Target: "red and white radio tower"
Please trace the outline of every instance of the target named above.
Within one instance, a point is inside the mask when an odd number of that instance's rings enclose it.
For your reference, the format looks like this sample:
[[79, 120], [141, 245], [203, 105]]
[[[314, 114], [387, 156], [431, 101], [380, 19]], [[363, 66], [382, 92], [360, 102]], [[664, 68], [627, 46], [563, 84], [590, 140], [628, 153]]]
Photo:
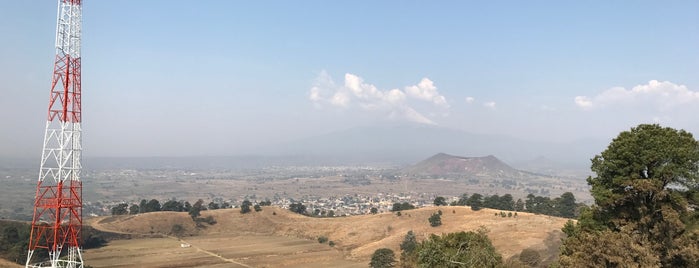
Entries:
[[80, 53], [82, 13], [82, 0], [58, 0], [58, 12], [56, 38], [56, 54], [49, 101], [48, 112], [39, 177], [37, 186], [26, 267], [64, 267], [83, 268], [83, 263], [81, 250], [82, 212], [81, 152], [81, 57]]

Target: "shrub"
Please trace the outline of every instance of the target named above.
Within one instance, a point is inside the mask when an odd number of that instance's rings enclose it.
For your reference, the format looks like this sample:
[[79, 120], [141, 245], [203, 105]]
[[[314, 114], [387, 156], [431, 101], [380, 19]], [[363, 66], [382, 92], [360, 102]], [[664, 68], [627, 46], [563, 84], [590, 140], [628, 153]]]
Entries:
[[395, 266], [395, 256], [394, 252], [390, 249], [386, 248], [380, 248], [375, 251], [372, 255], [371, 262], [370, 260], [369, 266], [372, 268], [389, 268]]
[[533, 249], [528, 248], [523, 250], [522, 251], [519, 256], [519, 261], [529, 266], [535, 267], [536, 266], [541, 262], [541, 258], [539, 252]]
[[318, 240], [318, 242], [322, 244], [327, 242], [328, 240], [329, 239], [325, 236], [319, 236], [317, 240]]
[[439, 226], [442, 224], [441, 220], [441, 216], [438, 214], [433, 214], [433, 215], [429, 217], [428, 221], [430, 222], [430, 226], [435, 227]]

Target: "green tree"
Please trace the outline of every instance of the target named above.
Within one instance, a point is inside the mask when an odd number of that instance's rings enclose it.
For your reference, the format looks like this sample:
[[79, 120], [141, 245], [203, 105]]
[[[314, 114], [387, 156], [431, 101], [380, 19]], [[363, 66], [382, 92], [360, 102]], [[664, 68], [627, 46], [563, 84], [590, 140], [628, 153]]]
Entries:
[[370, 210], [371, 215], [372, 214], [376, 214], [378, 213], [378, 209], [376, 207], [372, 207]]
[[164, 211], [173, 211], [177, 212], [185, 210], [184, 209], [183, 204], [177, 201], [173, 200], [169, 200], [162, 204], [161, 210]]
[[518, 199], [515, 203], [515, 207], [514, 205], [515, 211], [524, 211], [525, 204], [524, 203], [522, 200], [523, 199]]
[[399, 203], [401, 202], [395, 202], [392, 207], [392, 211], [396, 212], [404, 210], [408, 210], [416, 208], [415, 207], [415, 206], [407, 202]]
[[139, 213], [143, 213], [147, 212], [146, 209], [147, 209], [147, 205], [148, 201], [146, 199], [142, 199], [139, 204]]
[[151, 199], [146, 205], [146, 212], [152, 212], [161, 211], [161, 206], [159, 201], [155, 199]]
[[244, 200], [241, 205], [241, 208], [240, 213], [243, 214], [251, 212], [251, 208], [252, 204], [249, 200]]
[[487, 232], [483, 227], [476, 232], [471, 231], [467, 232], [451, 233], [440, 236], [432, 234], [430, 238], [420, 243], [415, 251], [417, 260], [418, 267], [443, 267], [447, 268], [474, 267], [499, 267], [502, 263], [502, 258], [497, 252], [487, 236]]
[[471, 208], [471, 209], [475, 211], [480, 210], [483, 205], [483, 197], [481, 194], [475, 193], [468, 198], [467, 206], [468, 204]]
[[195, 219], [201, 215], [199, 211], [203, 210], [203, 202], [205, 202], [201, 199], [200, 199], [193, 205], [192, 205], [188, 212], [188, 213], [192, 219]]
[[459, 199], [457, 202], [457, 205], [462, 206], [466, 206], [468, 202], [468, 194], [464, 193]]
[[112, 215], [124, 215], [128, 214], [128, 204], [124, 203], [122, 203], [112, 207], [111, 212]]
[[408, 231], [400, 245], [401, 253], [400, 259], [401, 261], [401, 266], [405, 267], [409, 267], [414, 266], [415, 258], [412, 257], [416, 254], [413, 254], [418, 244], [414, 233], [411, 229], [410, 231]]
[[328, 237], [324, 236], [319, 236], [317, 240], [318, 240], [318, 242], [322, 244], [327, 242], [328, 241]]
[[515, 210], [515, 202], [512, 195], [510, 194], [506, 194], [501, 197], [500, 197], [498, 210], [499, 209], [508, 210]]
[[499, 209], [500, 205], [499, 207], [500, 198], [499, 195], [495, 194], [496, 195], [488, 196], [484, 197], [483, 200], [482, 206], [488, 208]]
[[[691, 196], [699, 190], [699, 144], [689, 132], [653, 125], [643, 124], [619, 134], [610, 144], [606, 150], [592, 159], [592, 170], [597, 176], [587, 178], [596, 206], [582, 212], [579, 221], [574, 227], [568, 226], [564, 227], [564, 231], [573, 236], [565, 241], [562, 249], [561, 264], [565, 266], [574, 266], [585, 263], [596, 264], [611, 267], [632, 263], [641, 266], [684, 267], [699, 267], [699, 247], [697, 231], [686, 227], [697, 214], [697, 203]], [[591, 262], [592, 257], [599, 260], [595, 263]], [[608, 248], [602, 252], [599, 248]]]
[[444, 206], [448, 205], [445, 198], [441, 196], [439, 196], [435, 198], [433, 203], [434, 203], [435, 206]]
[[213, 210], [219, 209], [220, 207], [220, 205], [219, 204], [212, 201], [208, 205], [208, 209]]
[[435, 213], [430, 216], [428, 220], [430, 224], [430, 226], [435, 227], [437, 227], [441, 225], [442, 224], [441, 219], [441, 215], [437, 213]]
[[574, 218], [577, 206], [576, 201], [574, 195], [570, 192], [566, 192], [561, 195], [561, 196], [557, 203], [558, 215], [559, 216], [567, 218]]
[[138, 214], [140, 211], [140, 209], [138, 205], [134, 204], [131, 206], [130, 206], [129, 210], [129, 214], [133, 214], [131, 215]]
[[258, 204], [255, 204], [253, 207], [256, 212], [258, 212], [262, 211], [262, 207]]
[[289, 208], [291, 211], [299, 214], [306, 215], [306, 206], [301, 203], [292, 203]]
[[375, 251], [372, 255], [371, 262], [370, 260], [369, 266], [373, 268], [389, 268], [394, 267], [396, 262], [395, 260], [395, 256], [394, 252], [390, 249], [386, 248], [380, 248]]

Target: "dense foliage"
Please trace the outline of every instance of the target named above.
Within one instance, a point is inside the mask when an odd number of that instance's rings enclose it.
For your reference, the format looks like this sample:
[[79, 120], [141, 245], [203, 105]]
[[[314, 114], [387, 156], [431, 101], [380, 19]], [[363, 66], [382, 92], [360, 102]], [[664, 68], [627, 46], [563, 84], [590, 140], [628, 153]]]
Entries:
[[407, 202], [405, 202], [401, 203], [397, 202], [392, 205], [392, 211], [395, 212], [406, 210], [415, 209], [415, 206]]
[[[27, 222], [11, 221], [5, 220], [0, 220], [0, 258], [2, 258], [22, 265], [26, 261], [31, 225]], [[124, 235], [109, 233], [98, 231], [88, 226], [83, 226], [82, 234], [83, 244], [82, 242], [83, 249], [87, 249], [98, 248], [104, 246], [108, 240], [119, 238], [125, 238]], [[48, 253], [43, 249], [37, 249], [36, 256], [48, 256]]]
[[568, 236], [562, 248], [560, 263], [562, 267], [699, 267], [699, 234], [697, 230], [699, 201], [699, 143], [686, 131], [652, 125], [640, 125], [630, 130], [620, 133], [603, 152], [592, 159], [592, 169], [597, 175], [588, 179], [596, 205], [582, 213], [577, 223], [570, 222], [562, 229]]
[[502, 263], [502, 257], [497, 253], [490, 240], [486, 235], [487, 231], [482, 228], [475, 232], [471, 231], [467, 232], [450, 233], [439, 236], [433, 234], [427, 239], [419, 243], [414, 243], [414, 236], [410, 236], [410, 231], [401, 245], [402, 255], [401, 253], [402, 267], [443, 267], [447, 268], [452, 267], [499, 267]]
[[434, 203], [435, 206], [444, 206], [448, 205], [445, 198], [441, 196], [439, 196], [435, 198], [433, 203]]
[[372, 255], [371, 262], [370, 260], [369, 266], [372, 268], [389, 268], [394, 267], [396, 262], [395, 260], [395, 256], [394, 252], [390, 249], [386, 248], [380, 248], [375, 251]]
[[249, 200], [244, 200], [241, 205], [240, 208], [240, 213], [244, 214], [247, 213], [251, 212], [251, 208], [252, 204]]
[[451, 205], [469, 206], [474, 210], [479, 210], [482, 208], [487, 208], [510, 211], [521, 211], [546, 215], [570, 218], [576, 217], [579, 210], [585, 204], [578, 204], [573, 194], [569, 192], [565, 192], [559, 197], [552, 199], [548, 197], [531, 194], [527, 195], [525, 202], [519, 199], [516, 202], [511, 194], [486, 196], [476, 193], [470, 196], [463, 194], [458, 201], [452, 202]]
[[438, 227], [438, 226], [442, 225], [441, 219], [441, 215], [437, 213], [433, 214], [428, 218], [430, 225], [430, 226], [434, 227]]
[[307, 215], [306, 206], [301, 203], [293, 203], [289, 206], [289, 210], [296, 213], [304, 215]]

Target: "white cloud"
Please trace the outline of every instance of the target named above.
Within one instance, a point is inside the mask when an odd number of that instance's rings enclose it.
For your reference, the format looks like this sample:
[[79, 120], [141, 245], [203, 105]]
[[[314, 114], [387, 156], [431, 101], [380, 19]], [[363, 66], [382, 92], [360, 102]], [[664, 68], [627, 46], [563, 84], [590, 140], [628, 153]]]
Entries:
[[469, 97], [471, 96], [465, 98], [466, 103], [470, 104], [474, 102], [475, 100], [475, 98], [473, 97]]
[[336, 92], [333, 96], [331, 100], [330, 99], [331, 104], [336, 105], [334, 106], [346, 107], [348, 106], [350, 101], [348, 96], [343, 92]]
[[656, 80], [652, 80], [645, 84], [635, 86], [628, 90], [622, 87], [613, 87], [593, 97], [581, 96], [576, 96], [574, 100], [576, 105], [584, 109], [591, 109], [599, 107], [614, 106], [635, 106], [639, 105], [647, 109], [653, 109], [659, 111], [663, 111], [671, 109], [678, 106], [694, 103], [699, 105], [699, 91], [694, 91], [690, 90], [684, 85], [680, 85], [667, 81], [660, 82]]
[[409, 86], [405, 88], [407, 95], [414, 98], [427, 101], [430, 101], [436, 105], [448, 108], [449, 106], [444, 96], [440, 95], [437, 89], [434, 85], [433, 81], [427, 78], [423, 78], [417, 85]]
[[416, 110], [411, 104], [415, 101], [428, 102], [427, 110], [431, 108], [441, 110], [440, 114], [447, 114], [444, 110], [449, 108], [446, 98], [439, 93], [433, 82], [427, 78], [423, 78], [417, 85], [408, 86], [403, 89], [382, 90], [371, 84], [367, 83], [359, 76], [348, 73], [344, 75], [344, 83], [340, 86], [335, 84], [331, 77], [323, 70], [316, 79], [310, 90], [308, 97], [317, 108], [326, 105], [350, 109], [355, 107], [368, 112], [382, 112], [387, 114], [389, 118], [401, 119], [424, 124], [436, 124], [431, 120]]
[[589, 108], [593, 105], [592, 102], [589, 97], [583, 96], [576, 96], [574, 100], [576, 105], [580, 107], [585, 109]]
[[492, 101], [488, 102], [483, 103], [483, 106], [490, 109], [495, 109], [496, 107], [496, 103]]

